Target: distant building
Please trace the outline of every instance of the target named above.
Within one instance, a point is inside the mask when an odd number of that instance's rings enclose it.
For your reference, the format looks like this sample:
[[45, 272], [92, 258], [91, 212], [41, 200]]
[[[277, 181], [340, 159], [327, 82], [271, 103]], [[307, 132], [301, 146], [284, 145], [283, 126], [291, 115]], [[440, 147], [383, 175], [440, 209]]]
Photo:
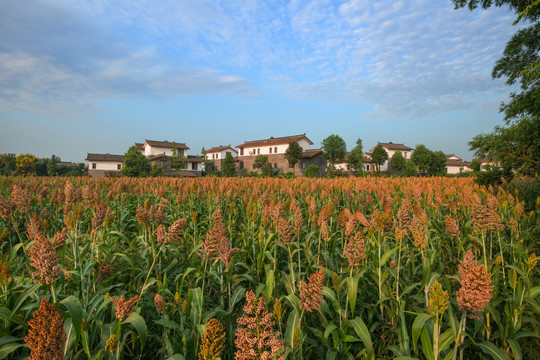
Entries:
[[398, 151], [402, 154], [406, 161], [410, 160], [414, 149], [403, 144], [399, 144], [391, 142], [387, 143], [382, 143], [378, 142], [379, 143], [370, 150], [371, 153], [376, 147], [380, 145], [386, 151], [388, 155], [388, 159], [380, 168], [381, 171], [389, 170], [390, 166], [390, 160], [394, 154]]
[[220, 146], [210, 148], [206, 152], [206, 160], [211, 161], [216, 171], [221, 171], [222, 167], [222, 163], [225, 158], [227, 153], [230, 153], [233, 158], [237, 158], [238, 154], [238, 151], [231, 147], [231, 145], [224, 146], [220, 145]]
[[[306, 168], [313, 164], [319, 166], [321, 172], [326, 165], [326, 161], [322, 157], [322, 151], [319, 149], [309, 149], [313, 142], [304, 134], [276, 138], [272, 137], [266, 139], [247, 141], [240, 145], [236, 146], [239, 150], [238, 158], [239, 170], [246, 169], [248, 172], [256, 170], [253, 167], [255, 159], [258, 155], [263, 155], [267, 156], [272, 168], [283, 173], [289, 172], [293, 172], [298, 176], [302, 176]], [[300, 162], [293, 167], [285, 157], [285, 153], [292, 142], [297, 142], [304, 151], [304, 155]]]
[[105, 154], [87, 153], [86, 161], [88, 164], [88, 174], [92, 177], [119, 176], [123, 163], [124, 155]]
[[469, 167], [469, 162], [467, 162], [463, 161], [463, 159], [454, 154], [448, 154], [446, 155], [447, 159], [446, 164], [447, 174], [452, 175], [459, 174], [463, 172], [470, 171], [472, 170]]

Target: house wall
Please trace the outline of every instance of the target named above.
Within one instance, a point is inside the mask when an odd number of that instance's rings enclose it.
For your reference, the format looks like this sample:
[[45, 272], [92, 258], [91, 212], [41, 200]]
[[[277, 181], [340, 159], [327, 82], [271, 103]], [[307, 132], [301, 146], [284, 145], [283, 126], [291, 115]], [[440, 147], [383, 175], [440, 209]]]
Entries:
[[[157, 147], [146, 145], [144, 149], [144, 155], [148, 157], [149, 156], [164, 154], [168, 156], [172, 156], [173, 152], [171, 148]], [[187, 151], [183, 149], [178, 149], [178, 155], [187, 155]]]
[[217, 152], [207, 153], [207, 156], [208, 160], [216, 160], [223, 159], [226, 157], [226, 153], [232, 153], [230, 154], [234, 157], [233, 158], [237, 156], [237, 153], [231, 150], [224, 150], [220, 152]]
[[[267, 155], [284, 154], [288, 148], [290, 144], [278, 144], [274, 145], [268, 144], [261, 144], [260, 146], [244, 147], [244, 155], [239, 155], [239, 157], [246, 156]], [[298, 143], [302, 148], [304, 150], [310, 150], [310, 144], [306, 139], [301, 139]]]
[[[87, 161], [88, 163], [88, 169], [91, 170], [118, 171], [118, 169], [117, 167], [119, 163], [121, 167], [122, 166], [123, 162], [103, 161]], [[94, 170], [93, 167], [94, 162], [96, 164], [96, 168]]]
[[[303, 159], [295, 164], [294, 168], [291, 168], [289, 162], [283, 153], [281, 154], [277, 154], [265, 154], [267, 157], [274, 170], [279, 169], [280, 173], [293, 172], [297, 176], [303, 176], [304, 170], [312, 164], [319, 166], [321, 172], [323, 173], [327, 162], [322, 158], [322, 155], [317, 155], [310, 159]], [[244, 167], [249, 172], [255, 171], [260, 173], [260, 169], [254, 169], [253, 165], [255, 161], [256, 155], [250, 156], [239, 156], [238, 170], [242, 172]]]

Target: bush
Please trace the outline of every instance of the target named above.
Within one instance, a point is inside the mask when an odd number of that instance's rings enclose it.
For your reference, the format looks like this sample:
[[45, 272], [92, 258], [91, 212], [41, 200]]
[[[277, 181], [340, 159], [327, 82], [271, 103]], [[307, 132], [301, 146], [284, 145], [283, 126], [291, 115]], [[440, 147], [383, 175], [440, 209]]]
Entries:
[[320, 175], [319, 167], [316, 165], [312, 164], [306, 168], [304, 172], [304, 176], [311, 178], [319, 177]]

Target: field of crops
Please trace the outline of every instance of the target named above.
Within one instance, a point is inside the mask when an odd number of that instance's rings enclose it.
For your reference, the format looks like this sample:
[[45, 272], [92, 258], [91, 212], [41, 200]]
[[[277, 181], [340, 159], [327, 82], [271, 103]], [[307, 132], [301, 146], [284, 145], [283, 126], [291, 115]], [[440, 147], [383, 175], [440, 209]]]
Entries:
[[513, 193], [476, 186], [471, 179], [445, 178], [413, 178], [279, 179], [241, 178], [162, 179], [18, 178], [0, 178], [0, 358], [66, 359], [377, 359], [531, 359], [540, 357], [540, 278], [536, 255], [540, 249], [540, 198], [531, 210]]

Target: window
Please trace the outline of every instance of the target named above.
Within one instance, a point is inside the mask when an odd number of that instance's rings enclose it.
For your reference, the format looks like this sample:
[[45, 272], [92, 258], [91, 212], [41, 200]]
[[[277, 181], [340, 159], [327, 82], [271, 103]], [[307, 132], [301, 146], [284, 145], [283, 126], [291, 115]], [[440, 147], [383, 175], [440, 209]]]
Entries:
[[92, 169], [96, 169], [96, 163], [92, 163]]
[[366, 170], [369, 171], [370, 171], [370, 166], [368, 163], [366, 166]]
[[121, 170], [122, 164], [117, 164], [117, 170]]
[[197, 167], [198, 164], [194, 162], [193, 164], [192, 162], [192, 170], [198, 170], [198, 165]]
[[277, 169], [277, 163], [274, 163], [274, 169]]
[[277, 153], [277, 147], [274, 147], [274, 153], [278, 154]]
[[182, 149], [178, 150], [178, 155], [184, 155], [184, 151], [185, 150]]
[[260, 148], [257, 149], [257, 154], [260, 154]]
[[245, 162], [241, 161], [239, 163], [239, 168], [242, 169], [244, 168], [244, 163]]
[[242, 155], [244, 155], [244, 150], [242, 147], [240, 150], [240, 155], [244, 156]]
[[269, 153], [272, 154], [272, 147], [269, 148]]

